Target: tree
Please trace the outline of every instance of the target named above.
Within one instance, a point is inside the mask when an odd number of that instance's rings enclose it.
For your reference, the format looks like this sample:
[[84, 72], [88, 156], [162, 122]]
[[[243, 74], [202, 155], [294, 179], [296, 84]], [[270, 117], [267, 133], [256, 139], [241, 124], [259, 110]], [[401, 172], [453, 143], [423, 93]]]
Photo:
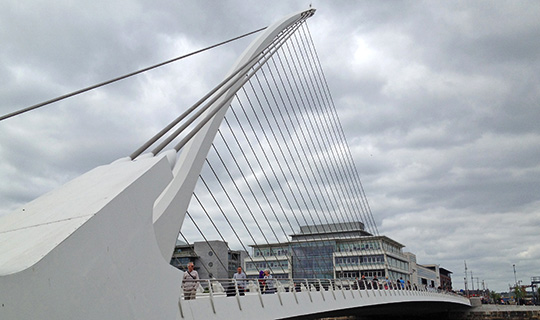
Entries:
[[492, 299], [493, 303], [498, 304], [500, 303], [501, 299], [502, 298], [500, 294], [494, 291], [491, 291], [490, 294], [490, 298]]
[[517, 285], [514, 289], [514, 293], [517, 304], [520, 304], [520, 301], [526, 296], [526, 292], [524, 287], [518, 286]]

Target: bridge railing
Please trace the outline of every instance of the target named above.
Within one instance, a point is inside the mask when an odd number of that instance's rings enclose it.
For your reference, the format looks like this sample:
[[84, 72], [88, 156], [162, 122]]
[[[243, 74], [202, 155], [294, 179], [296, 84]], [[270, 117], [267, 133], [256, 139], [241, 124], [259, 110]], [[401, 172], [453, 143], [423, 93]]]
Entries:
[[364, 294], [369, 297], [371, 295], [379, 296], [388, 295], [419, 295], [433, 293], [456, 295], [455, 293], [428, 287], [422, 287], [418, 288], [409, 284], [382, 280], [378, 281], [357, 279], [302, 279], [282, 278], [260, 279], [247, 278], [249, 279], [216, 279], [186, 280], [183, 286], [183, 293], [182, 297], [187, 300], [196, 297], [215, 297], [226, 296], [230, 297], [237, 296], [250, 295], [277, 294], [287, 292], [295, 293], [299, 292], [340, 291], [344, 291], [359, 292], [360, 295]]
[[183, 286], [183, 294], [178, 304], [182, 318], [184, 318], [184, 309], [182, 300], [203, 299], [208, 301], [214, 314], [216, 314], [216, 300], [220, 297], [229, 297], [234, 298], [240, 311], [242, 311], [243, 296], [258, 296], [258, 301], [263, 309], [265, 305], [265, 295], [271, 295], [278, 299], [281, 306], [286, 299], [294, 299], [298, 305], [301, 293], [304, 298], [308, 297], [311, 302], [317, 301], [316, 295], [320, 295], [319, 299], [326, 301], [329, 296], [331, 300], [336, 300], [340, 294], [344, 299], [350, 298], [385, 299], [400, 300], [410, 298], [417, 300], [421, 296], [434, 296], [444, 294], [453, 295], [458, 299], [466, 300], [467, 299], [454, 293], [439, 290], [432, 288], [415, 288], [398, 282], [394, 283], [385, 281], [372, 281], [353, 279], [295, 279], [272, 278], [270, 279], [203, 279], [199, 280], [185, 279]]

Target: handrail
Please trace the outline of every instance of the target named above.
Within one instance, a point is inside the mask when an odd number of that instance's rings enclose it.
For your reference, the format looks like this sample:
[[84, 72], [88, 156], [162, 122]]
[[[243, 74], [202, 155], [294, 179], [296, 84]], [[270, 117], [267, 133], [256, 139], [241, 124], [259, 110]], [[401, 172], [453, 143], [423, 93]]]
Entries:
[[[342, 291], [343, 298], [346, 299], [345, 291], [351, 291], [352, 298], [355, 299], [354, 291], [358, 292], [361, 299], [364, 292], [367, 298], [374, 298], [381, 297], [390, 295], [411, 296], [418, 295], [428, 296], [434, 294], [443, 294], [458, 297], [466, 298], [456, 293], [429, 287], [423, 287], [415, 288], [409, 285], [402, 286], [399, 284], [383, 281], [371, 281], [347, 278], [329, 279], [323, 279], [313, 278], [309, 279], [281, 278], [261, 279], [257, 278], [237, 279], [219, 278], [221, 279], [207, 279], [193, 280], [189, 282], [199, 282], [199, 288], [197, 291], [197, 296], [209, 296], [211, 305], [213, 311], [215, 310], [214, 301], [215, 297], [220, 296], [236, 296], [238, 303], [239, 309], [242, 310], [240, 299], [244, 295], [257, 294], [260, 298], [261, 305], [264, 309], [264, 304], [262, 296], [277, 293], [281, 302], [282, 299], [281, 294], [285, 292], [293, 293], [295, 298], [296, 303], [298, 303], [297, 292], [306, 290], [311, 302], [313, 302], [311, 291], [320, 291], [322, 296], [323, 301], [326, 301], [324, 291], [331, 291], [335, 301], [335, 291], [339, 290]], [[262, 280], [273, 282], [273, 290], [263, 290], [262, 285]]]

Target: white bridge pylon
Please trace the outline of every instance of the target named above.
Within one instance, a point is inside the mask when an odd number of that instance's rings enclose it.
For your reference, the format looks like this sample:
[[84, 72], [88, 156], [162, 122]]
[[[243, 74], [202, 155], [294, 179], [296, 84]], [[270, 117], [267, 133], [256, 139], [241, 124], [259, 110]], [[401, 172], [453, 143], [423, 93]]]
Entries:
[[220, 124], [235, 93], [249, 79], [248, 75], [261, 61], [256, 59], [276, 38], [284, 35], [289, 28], [313, 15], [314, 8], [287, 17], [269, 27], [249, 46], [231, 71], [231, 84], [204, 114], [212, 116], [181, 149], [177, 160], [176, 149], [155, 155], [145, 154], [134, 159], [125, 158], [94, 169], [29, 203], [0, 219], [0, 319], [206, 319], [215, 318], [224, 319], [251, 316], [261, 319], [283, 318], [368, 305], [401, 301], [437, 301], [461, 304], [467, 304], [458, 297], [436, 294], [408, 294], [361, 296], [351, 291], [340, 295], [336, 292], [283, 292], [273, 295], [247, 295], [238, 299], [238, 304], [232, 304], [229, 297], [202, 298], [192, 301], [181, 301], [181, 271], [171, 266], [169, 262], [201, 169]]

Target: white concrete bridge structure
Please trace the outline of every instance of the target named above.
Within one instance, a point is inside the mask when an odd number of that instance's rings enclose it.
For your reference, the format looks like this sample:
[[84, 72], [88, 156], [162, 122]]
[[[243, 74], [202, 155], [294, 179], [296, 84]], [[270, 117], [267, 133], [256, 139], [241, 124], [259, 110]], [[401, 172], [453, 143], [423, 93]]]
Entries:
[[390, 308], [394, 305], [469, 306], [468, 300], [449, 294], [422, 291], [371, 289], [357, 290], [352, 284], [315, 282], [308, 280], [304, 289], [290, 291], [286, 283], [279, 285], [276, 293], [263, 295], [255, 289], [242, 296], [228, 297], [218, 289], [199, 294], [196, 300], [186, 301], [182, 299], [182, 272], [169, 264], [170, 259], [200, 172], [221, 122], [234, 95], [265, 62], [315, 10], [311, 9], [289, 16], [267, 28], [248, 48], [222, 83], [206, 97], [192, 109], [197, 111], [192, 128], [172, 150], [161, 151], [169, 141], [150, 152], [143, 153], [157, 138], [130, 156], [96, 168], [27, 204], [10, 214], [0, 218], [0, 320], [41, 319], [45, 320], [76, 319], [242, 319], [246, 318], [267, 319], [298, 318], [363, 310], [376, 306]]
[[[319, 279], [286, 279], [274, 280], [278, 286], [276, 292], [271, 294], [262, 294], [255, 280], [250, 282], [247, 286], [245, 295], [239, 295], [238, 285], [230, 280], [201, 280], [201, 287], [209, 288], [204, 292], [200, 289], [195, 300], [182, 300], [179, 304], [181, 311], [181, 316], [185, 319], [223, 319], [225, 313], [227, 318], [254, 319], [315, 319], [323, 317], [333, 317], [341, 315], [349, 315], [367, 316], [372, 315], [385, 316], [401, 316], [415, 314], [443, 313], [447, 311], [465, 309], [471, 305], [468, 299], [451, 293], [439, 292], [435, 290], [413, 290], [409, 288], [389, 288], [382, 285], [375, 287], [368, 283], [362, 284], [354, 281]], [[227, 295], [226, 291], [227, 284], [233, 292]]]

